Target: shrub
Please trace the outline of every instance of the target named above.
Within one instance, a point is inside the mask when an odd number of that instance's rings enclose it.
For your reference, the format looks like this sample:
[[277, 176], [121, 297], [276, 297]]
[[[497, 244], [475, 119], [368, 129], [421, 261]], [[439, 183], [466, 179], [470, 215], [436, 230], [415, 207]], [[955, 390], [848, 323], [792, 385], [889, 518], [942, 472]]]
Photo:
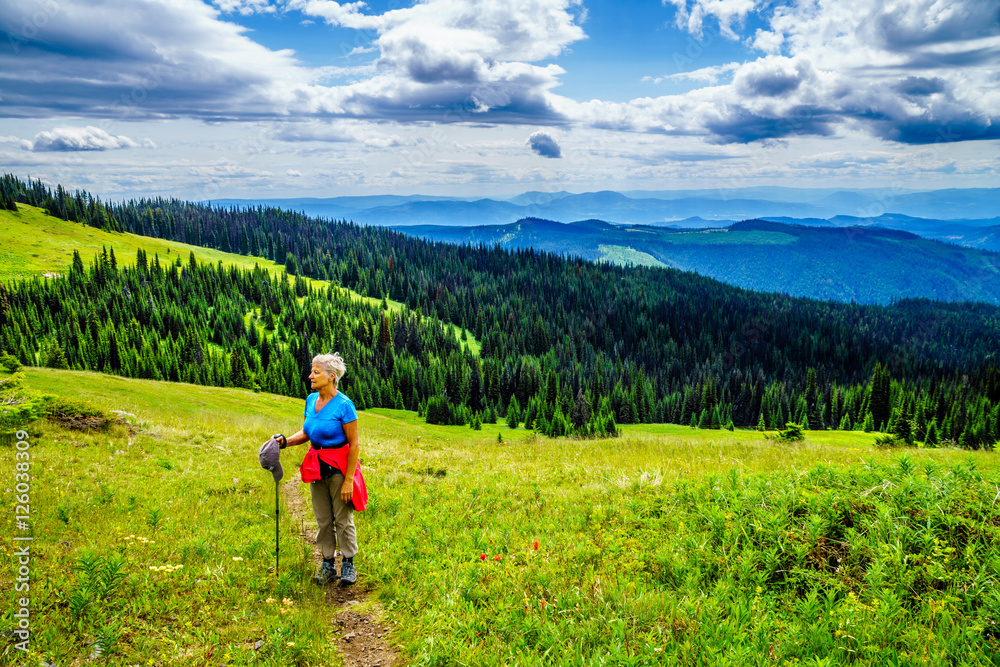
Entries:
[[786, 441], [796, 441], [803, 440], [805, 437], [803, 430], [803, 426], [792, 422], [787, 422], [785, 429], [780, 430], [777, 436], [778, 439]]
[[9, 373], [16, 373], [21, 370], [22, 366], [21, 362], [14, 356], [8, 353], [4, 353], [3, 355], [0, 355], [0, 363], [6, 368]]
[[887, 435], [876, 436], [874, 443], [875, 447], [881, 449], [887, 449], [903, 447], [908, 445], [905, 439], [897, 435], [891, 434], [885, 434]]

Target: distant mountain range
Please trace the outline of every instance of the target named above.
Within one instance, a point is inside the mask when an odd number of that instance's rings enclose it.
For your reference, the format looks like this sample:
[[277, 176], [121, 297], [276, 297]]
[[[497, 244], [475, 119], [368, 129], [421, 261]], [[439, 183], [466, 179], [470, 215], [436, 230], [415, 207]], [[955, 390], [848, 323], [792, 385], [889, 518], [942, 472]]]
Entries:
[[569, 193], [529, 191], [505, 200], [415, 195], [397, 195], [255, 200], [214, 200], [213, 205], [243, 207], [270, 205], [328, 219], [347, 219], [358, 223], [394, 227], [409, 234], [441, 241], [536, 249], [618, 263], [673, 266], [748, 288], [825, 299], [881, 304], [903, 297], [1000, 302], [1000, 273], [996, 251], [1000, 251], [1000, 188], [922, 191], [893, 189], [823, 189], [756, 187], [738, 189]]
[[877, 226], [835, 226], [828, 220], [826, 226], [809, 226], [762, 220], [738, 222], [722, 228], [682, 229], [641, 225], [613, 225], [596, 219], [567, 224], [536, 218], [529, 218], [507, 225], [454, 227], [442, 226], [401, 226], [400, 231], [426, 239], [451, 243], [497, 245], [508, 248], [531, 248], [592, 260], [628, 264], [673, 267], [709, 276], [727, 283], [751, 289], [828, 300], [883, 304], [899, 298], [920, 297], [950, 301], [982, 301], [1000, 305], [1000, 254], [927, 240], [907, 231], [890, 230]]
[[566, 192], [527, 192], [508, 199], [471, 198], [416, 195], [403, 196], [391, 195], [280, 199], [213, 199], [212, 204], [238, 207], [270, 205], [331, 219], [349, 219], [359, 223], [387, 226], [422, 225], [503, 225], [527, 217], [533, 217], [565, 222], [587, 219], [599, 219], [621, 224], [674, 224], [680, 226], [718, 226], [718, 222], [766, 218], [794, 218], [804, 220], [829, 220], [842, 216], [861, 221], [877, 221], [885, 215], [912, 217], [942, 221], [968, 221], [966, 226], [979, 227], [978, 221], [993, 219], [993, 227], [1000, 217], [1000, 188], [921, 191], [893, 189], [804, 189], [773, 187], [734, 188], [736, 189], [570, 193]]

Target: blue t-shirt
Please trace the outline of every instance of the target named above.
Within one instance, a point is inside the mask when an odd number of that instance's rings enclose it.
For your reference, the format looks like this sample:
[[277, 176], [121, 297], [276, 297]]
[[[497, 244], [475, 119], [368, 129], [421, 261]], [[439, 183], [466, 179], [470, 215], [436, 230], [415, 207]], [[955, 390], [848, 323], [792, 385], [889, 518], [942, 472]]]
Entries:
[[313, 446], [316, 449], [339, 446], [347, 444], [347, 439], [342, 425], [358, 420], [355, 404], [344, 394], [339, 392], [317, 413], [315, 407], [320, 394], [316, 392], [307, 396], [304, 414], [305, 419], [303, 429]]

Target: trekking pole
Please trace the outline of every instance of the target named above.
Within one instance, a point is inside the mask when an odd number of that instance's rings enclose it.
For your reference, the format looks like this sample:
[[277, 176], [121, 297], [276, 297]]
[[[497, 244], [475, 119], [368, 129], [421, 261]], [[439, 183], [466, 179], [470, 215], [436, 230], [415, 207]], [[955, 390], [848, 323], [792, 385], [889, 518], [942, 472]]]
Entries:
[[276, 533], [276, 547], [275, 551], [276, 563], [276, 579], [278, 576], [279, 558], [280, 546], [279, 517], [279, 482], [275, 481], [275, 511]]

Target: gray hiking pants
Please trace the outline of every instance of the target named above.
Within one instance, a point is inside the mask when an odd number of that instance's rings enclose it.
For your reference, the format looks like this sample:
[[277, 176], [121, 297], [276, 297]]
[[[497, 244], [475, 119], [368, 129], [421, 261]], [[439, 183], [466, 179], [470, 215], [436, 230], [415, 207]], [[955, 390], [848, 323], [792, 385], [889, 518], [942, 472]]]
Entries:
[[358, 551], [355, 526], [353, 520], [353, 505], [341, 502], [340, 491], [344, 481], [344, 475], [338, 472], [326, 480], [319, 480], [310, 483], [312, 504], [318, 527], [317, 542], [321, 549], [324, 559], [333, 559], [338, 546], [343, 557], [351, 559]]

